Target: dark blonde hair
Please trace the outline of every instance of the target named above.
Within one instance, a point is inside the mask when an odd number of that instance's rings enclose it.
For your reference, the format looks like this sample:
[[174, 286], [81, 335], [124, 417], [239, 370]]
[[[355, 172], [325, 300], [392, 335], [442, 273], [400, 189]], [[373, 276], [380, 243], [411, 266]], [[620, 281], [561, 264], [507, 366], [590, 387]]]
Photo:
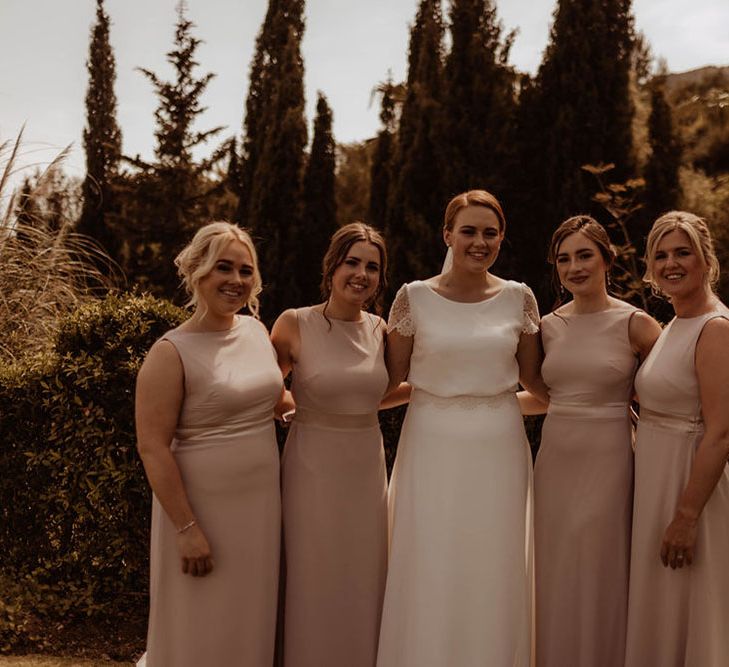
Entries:
[[562, 222], [554, 232], [551, 238], [548, 254], [548, 261], [552, 266], [552, 282], [557, 295], [561, 290], [561, 283], [558, 272], [556, 259], [561, 245], [565, 239], [573, 234], [580, 232], [597, 246], [606, 264], [609, 274], [616, 257], [616, 252], [610, 241], [608, 234], [604, 227], [589, 215], [575, 215]]
[[386, 245], [383, 237], [378, 230], [362, 222], [357, 221], [343, 226], [336, 231], [331, 238], [328, 248], [322, 261], [322, 279], [320, 287], [322, 297], [328, 303], [331, 293], [332, 278], [335, 271], [345, 260], [352, 246], [358, 242], [366, 242], [375, 246], [378, 250], [380, 258], [380, 272], [377, 289], [370, 303], [366, 307], [374, 306], [375, 312], [380, 316], [383, 310], [382, 301], [387, 284], [387, 258]]
[[444, 218], [444, 229], [452, 231], [457, 213], [468, 206], [479, 206], [487, 208], [493, 211], [497, 217], [499, 224], [499, 232], [504, 233], [506, 224], [504, 214], [501, 205], [496, 197], [490, 193], [484, 190], [470, 190], [459, 194], [451, 199], [446, 208]]
[[691, 213], [683, 211], [671, 211], [658, 218], [654, 223], [647, 237], [645, 260], [646, 270], [642, 280], [649, 283], [655, 294], [660, 294], [655, 278], [653, 269], [657, 247], [664, 236], [673, 231], [679, 230], [685, 232], [689, 239], [693, 249], [700, 258], [707, 271], [707, 282], [713, 291], [719, 281], [720, 267], [710, 230], [706, 222], [701, 218]]
[[262, 292], [262, 280], [258, 264], [258, 257], [250, 235], [243, 229], [225, 221], [214, 221], [200, 228], [189, 243], [177, 256], [174, 261], [189, 299], [185, 306], [192, 307], [198, 304], [199, 295], [198, 288], [200, 280], [210, 273], [223, 251], [231, 241], [239, 241], [249, 250], [253, 264], [253, 285], [246, 306], [254, 317], [258, 317], [259, 305], [258, 295]]

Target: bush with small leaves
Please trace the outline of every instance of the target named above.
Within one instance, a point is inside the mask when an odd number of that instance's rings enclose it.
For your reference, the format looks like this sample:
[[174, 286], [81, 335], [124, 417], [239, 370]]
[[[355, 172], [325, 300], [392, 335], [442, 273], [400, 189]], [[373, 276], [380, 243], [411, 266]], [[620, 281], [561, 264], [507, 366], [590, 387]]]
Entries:
[[156, 339], [185, 319], [185, 312], [167, 302], [147, 296], [110, 296], [83, 306], [62, 321], [52, 350], [0, 368], [0, 467], [0, 543], [4, 546], [0, 570], [0, 597], [6, 601], [0, 609], [0, 649], [28, 645], [43, 647], [37, 627], [89, 617], [125, 619], [144, 612], [147, 594], [150, 493], [135, 446], [133, 410], [135, 377], [146, 353]]

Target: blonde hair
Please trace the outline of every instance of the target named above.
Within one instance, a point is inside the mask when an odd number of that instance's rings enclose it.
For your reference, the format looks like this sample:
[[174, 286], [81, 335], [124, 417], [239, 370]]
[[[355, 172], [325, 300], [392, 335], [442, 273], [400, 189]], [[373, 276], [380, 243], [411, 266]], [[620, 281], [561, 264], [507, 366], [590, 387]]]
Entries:
[[658, 246], [661, 241], [668, 233], [679, 230], [685, 232], [689, 239], [692, 247], [699, 257], [707, 271], [707, 281], [712, 291], [718, 283], [720, 272], [720, 265], [715, 251], [713, 239], [707, 223], [701, 218], [691, 213], [683, 211], [671, 211], [656, 219], [648, 235], [645, 256], [646, 270], [642, 280], [649, 283], [654, 292], [659, 292], [654, 273], [655, 254]]
[[505, 217], [501, 205], [496, 197], [490, 193], [484, 190], [470, 190], [454, 196], [446, 207], [444, 218], [444, 229], [452, 231], [457, 213], [461, 210], [469, 206], [480, 206], [492, 210], [498, 219], [499, 227], [499, 232], [504, 233], [506, 224]]
[[186, 304], [187, 308], [198, 305], [199, 295], [198, 287], [201, 279], [208, 275], [224, 250], [231, 241], [239, 241], [249, 250], [253, 264], [253, 285], [246, 306], [252, 315], [258, 319], [259, 307], [258, 295], [262, 292], [262, 280], [258, 264], [258, 257], [251, 236], [242, 228], [224, 221], [214, 221], [200, 228], [189, 243], [177, 256], [174, 261], [183, 285], [190, 298]]

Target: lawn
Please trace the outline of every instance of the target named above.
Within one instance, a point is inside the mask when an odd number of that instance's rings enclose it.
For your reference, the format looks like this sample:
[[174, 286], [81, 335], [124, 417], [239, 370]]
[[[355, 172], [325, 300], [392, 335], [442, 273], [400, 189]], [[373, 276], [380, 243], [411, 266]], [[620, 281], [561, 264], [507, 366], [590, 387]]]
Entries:
[[84, 667], [131, 666], [135, 663], [129, 662], [117, 662], [110, 660], [104, 660], [67, 657], [52, 657], [40, 655], [29, 655], [25, 656], [0, 656], [0, 666], [6, 667]]

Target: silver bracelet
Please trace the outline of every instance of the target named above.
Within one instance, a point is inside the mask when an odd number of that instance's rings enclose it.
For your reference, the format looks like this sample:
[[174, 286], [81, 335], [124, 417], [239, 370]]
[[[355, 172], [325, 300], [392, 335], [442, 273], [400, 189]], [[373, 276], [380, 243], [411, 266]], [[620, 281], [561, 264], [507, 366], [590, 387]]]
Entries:
[[196, 525], [196, 523], [195, 519], [191, 519], [186, 525], [176, 530], [178, 534], [181, 534], [185, 532], [190, 528], [195, 525]]

